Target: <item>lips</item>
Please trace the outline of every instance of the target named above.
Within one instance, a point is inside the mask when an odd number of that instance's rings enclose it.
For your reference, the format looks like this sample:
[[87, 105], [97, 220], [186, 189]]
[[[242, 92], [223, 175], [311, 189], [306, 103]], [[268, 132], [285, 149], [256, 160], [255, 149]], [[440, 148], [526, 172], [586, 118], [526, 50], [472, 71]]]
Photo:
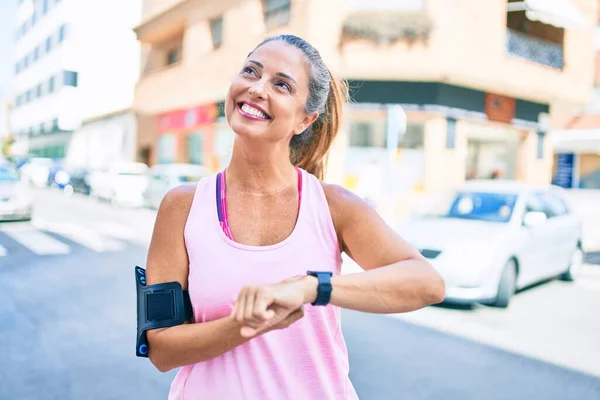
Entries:
[[252, 103], [248, 102], [239, 102], [237, 104], [238, 108], [243, 115], [251, 119], [264, 120], [268, 120], [272, 119], [271, 116], [266, 113], [264, 109]]

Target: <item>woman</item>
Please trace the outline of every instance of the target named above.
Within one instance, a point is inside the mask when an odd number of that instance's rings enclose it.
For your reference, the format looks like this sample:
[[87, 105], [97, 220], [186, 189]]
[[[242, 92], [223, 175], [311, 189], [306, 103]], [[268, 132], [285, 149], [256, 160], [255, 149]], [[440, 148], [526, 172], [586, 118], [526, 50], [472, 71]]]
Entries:
[[[162, 372], [183, 366], [172, 383], [169, 399], [275, 399], [357, 399], [348, 375], [348, 357], [340, 325], [340, 307], [372, 313], [395, 313], [411, 311], [444, 300], [444, 282], [427, 261], [391, 229], [369, 205], [343, 188], [322, 183], [324, 157], [338, 130], [346, 94], [342, 86], [334, 81], [316, 49], [298, 37], [286, 35], [266, 39], [249, 55], [230, 88], [226, 100], [226, 118], [236, 135], [231, 162], [225, 171], [191, 186], [181, 186], [167, 193], [159, 209], [147, 261], [147, 284], [177, 281], [190, 293], [195, 323], [148, 331], [151, 362]], [[355, 260], [366, 272], [340, 276], [342, 250]], [[319, 274], [309, 275], [306, 270], [317, 270]]]

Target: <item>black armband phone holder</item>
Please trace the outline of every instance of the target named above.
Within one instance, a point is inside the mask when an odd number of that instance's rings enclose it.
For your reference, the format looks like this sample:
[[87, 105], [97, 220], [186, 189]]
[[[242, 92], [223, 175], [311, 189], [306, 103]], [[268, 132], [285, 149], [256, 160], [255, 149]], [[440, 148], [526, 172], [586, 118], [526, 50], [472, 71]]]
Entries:
[[191, 322], [193, 319], [193, 312], [188, 292], [183, 290], [181, 284], [177, 282], [162, 283], [146, 286], [146, 274], [144, 269], [137, 266], [135, 268], [137, 299], [137, 323], [136, 356], [141, 357], [148, 357], [149, 348], [147, 338], [146, 331], [150, 329], [165, 328], [180, 325], [187, 321]]

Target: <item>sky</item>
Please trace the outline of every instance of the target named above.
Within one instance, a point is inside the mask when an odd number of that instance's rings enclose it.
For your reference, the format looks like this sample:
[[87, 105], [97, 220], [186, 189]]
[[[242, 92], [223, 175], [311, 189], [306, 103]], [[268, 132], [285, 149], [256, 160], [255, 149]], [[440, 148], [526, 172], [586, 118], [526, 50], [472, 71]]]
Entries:
[[0, 98], [6, 91], [7, 93], [9, 83], [14, 71], [14, 57], [13, 53], [14, 39], [14, 24], [18, 0], [0, 0]]

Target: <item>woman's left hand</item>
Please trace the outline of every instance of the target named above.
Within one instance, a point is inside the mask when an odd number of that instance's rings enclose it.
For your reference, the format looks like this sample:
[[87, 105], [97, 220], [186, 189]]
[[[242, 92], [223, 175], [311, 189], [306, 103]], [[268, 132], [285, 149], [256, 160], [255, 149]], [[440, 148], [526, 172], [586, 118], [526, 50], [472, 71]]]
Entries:
[[274, 285], [258, 286], [247, 286], [241, 290], [231, 313], [231, 317], [243, 325], [240, 333], [245, 337], [253, 337], [258, 333], [280, 322], [291, 313], [300, 309], [302, 305], [313, 300], [311, 294], [313, 289], [315, 297], [316, 293], [317, 282], [316, 278], [308, 276], [300, 276], [291, 278]]

